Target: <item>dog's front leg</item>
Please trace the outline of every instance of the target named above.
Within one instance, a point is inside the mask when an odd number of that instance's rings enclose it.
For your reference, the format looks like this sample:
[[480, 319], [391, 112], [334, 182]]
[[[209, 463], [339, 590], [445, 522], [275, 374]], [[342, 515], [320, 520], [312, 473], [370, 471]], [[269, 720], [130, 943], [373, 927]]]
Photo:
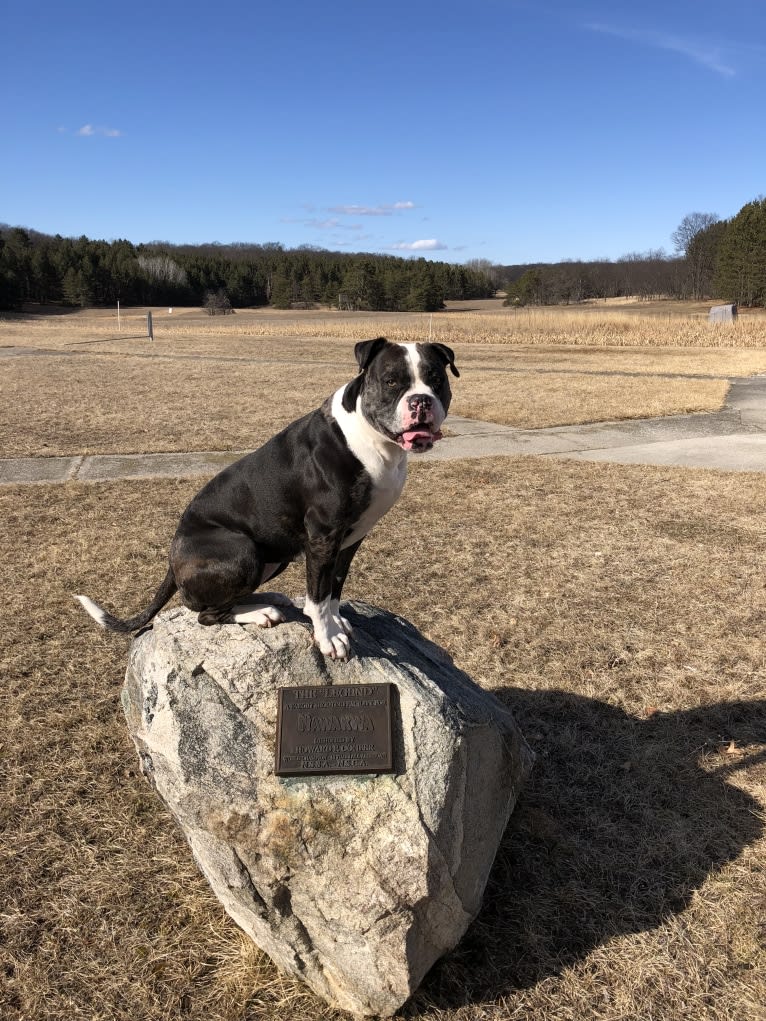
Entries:
[[310, 535], [306, 550], [307, 595], [304, 607], [305, 614], [311, 619], [314, 629], [314, 638], [322, 653], [333, 659], [347, 659], [349, 654], [350, 644], [346, 624], [338, 613], [338, 599], [333, 597], [337, 582], [341, 538], [339, 533]]
[[347, 635], [353, 634], [353, 629], [349, 621], [340, 614], [340, 600], [343, 587], [352, 561], [363, 540], [360, 540], [354, 544], [341, 550], [337, 558], [331, 593], [331, 601], [330, 612], [336, 624], [340, 625]]

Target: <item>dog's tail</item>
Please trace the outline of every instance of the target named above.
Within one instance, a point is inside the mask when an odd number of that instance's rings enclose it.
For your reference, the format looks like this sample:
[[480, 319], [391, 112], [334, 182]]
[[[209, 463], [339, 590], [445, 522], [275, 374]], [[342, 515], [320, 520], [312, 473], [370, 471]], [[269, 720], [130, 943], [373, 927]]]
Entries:
[[117, 618], [103, 609], [86, 596], [82, 595], [75, 596], [90, 615], [100, 625], [111, 630], [123, 633], [131, 633], [144, 627], [162, 608], [178, 589], [171, 569], [169, 568], [165, 578], [156, 593], [149, 607], [134, 617], [125, 620]]

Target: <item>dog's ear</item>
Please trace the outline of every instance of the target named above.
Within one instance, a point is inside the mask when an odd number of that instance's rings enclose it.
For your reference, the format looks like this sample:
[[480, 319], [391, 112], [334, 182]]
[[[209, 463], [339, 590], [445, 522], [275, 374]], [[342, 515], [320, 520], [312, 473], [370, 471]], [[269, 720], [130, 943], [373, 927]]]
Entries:
[[364, 379], [364, 374], [360, 373], [349, 383], [345, 387], [342, 398], [342, 406], [344, 410], [350, 413], [355, 411], [357, 399], [360, 393]]
[[388, 342], [386, 338], [378, 337], [376, 339], [360, 342], [355, 345], [354, 352], [361, 372], [365, 371], [373, 359]]
[[455, 377], [459, 377], [460, 373], [455, 365], [455, 355], [452, 349], [446, 345], [441, 343], [432, 343], [431, 345], [444, 360], [445, 365], [449, 365], [450, 370]]
[[360, 370], [359, 375], [347, 385], [343, 393], [342, 406], [347, 412], [355, 411], [357, 399], [360, 393], [364, 380], [364, 375], [371, 362], [388, 343], [387, 338], [379, 337], [375, 339], [356, 343], [354, 351]]

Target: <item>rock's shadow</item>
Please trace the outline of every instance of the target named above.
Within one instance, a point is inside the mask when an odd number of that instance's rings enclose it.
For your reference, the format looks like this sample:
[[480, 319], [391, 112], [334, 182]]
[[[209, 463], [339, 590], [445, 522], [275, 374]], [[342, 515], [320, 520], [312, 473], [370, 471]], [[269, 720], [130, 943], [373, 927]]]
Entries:
[[[639, 719], [602, 702], [558, 691], [507, 689], [494, 692], [512, 711], [538, 758], [510, 823], [494, 865], [481, 913], [458, 948], [435, 966], [403, 1014], [417, 1013], [425, 1002], [446, 1008], [489, 1000], [536, 983], [580, 959], [597, 946], [618, 935], [652, 929], [683, 908], [711, 872], [731, 861], [763, 832], [762, 805], [726, 780], [737, 770], [766, 758], [766, 701], [720, 704]], [[732, 740], [740, 751], [719, 754]], [[705, 769], [700, 762], [705, 755], [711, 756]]]

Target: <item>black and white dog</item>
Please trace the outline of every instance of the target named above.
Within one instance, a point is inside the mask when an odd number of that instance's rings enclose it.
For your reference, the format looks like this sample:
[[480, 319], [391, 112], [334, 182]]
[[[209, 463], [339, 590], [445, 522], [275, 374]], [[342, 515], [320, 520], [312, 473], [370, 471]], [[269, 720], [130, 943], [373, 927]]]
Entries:
[[142, 629], [178, 590], [183, 605], [199, 613], [200, 624], [253, 623], [266, 628], [285, 620], [278, 606], [291, 603], [286, 598], [267, 593], [254, 597], [253, 592], [305, 554], [307, 594], [303, 609], [313, 624], [315, 641], [324, 655], [341, 659], [348, 657], [350, 625], [338, 612], [342, 588], [352, 560], [365, 536], [399, 498], [405, 482], [407, 453], [428, 451], [439, 438], [451, 397], [446, 367], [457, 377], [453, 350], [440, 343], [395, 344], [381, 337], [355, 345], [360, 373], [316, 410], [285, 428], [260, 448], [220, 472], [193, 499], [182, 516], [170, 549], [168, 571], [149, 608], [125, 621], [108, 614], [85, 595], [76, 597], [100, 625], [123, 633]]

